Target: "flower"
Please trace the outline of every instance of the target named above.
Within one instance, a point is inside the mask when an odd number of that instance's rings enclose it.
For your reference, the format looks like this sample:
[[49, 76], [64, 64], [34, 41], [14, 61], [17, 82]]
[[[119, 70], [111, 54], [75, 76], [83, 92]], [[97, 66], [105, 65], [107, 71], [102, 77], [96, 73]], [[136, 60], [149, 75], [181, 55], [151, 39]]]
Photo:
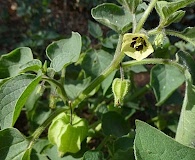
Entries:
[[145, 34], [140, 34], [126, 33], [123, 38], [122, 49], [121, 47], [121, 52], [123, 52], [128, 56], [139, 61], [145, 58], [151, 54], [154, 51], [152, 46]]

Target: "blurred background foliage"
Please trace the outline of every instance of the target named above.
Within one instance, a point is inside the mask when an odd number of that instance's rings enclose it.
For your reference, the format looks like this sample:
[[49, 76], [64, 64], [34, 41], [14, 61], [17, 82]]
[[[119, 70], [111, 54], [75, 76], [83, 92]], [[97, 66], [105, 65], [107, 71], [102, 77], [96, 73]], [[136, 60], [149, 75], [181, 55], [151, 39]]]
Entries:
[[[71, 33], [71, 31], [76, 31], [83, 35], [89, 35], [87, 28], [88, 24], [88, 21], [92, 19], [90, 12], [91, 8], [105, 2], [112, 2], [117, 3], [116, 0], [56, 0], [8, 0], [4, 1], [0, 1], [0, 54], [8, 53], [15, 48], [21, 46], [27, 46], [31, 48], [36, 55], [43, 55], [46, 47], [51, 41], [59, 39], [64, 37]], [[185, 8], [186, 12], [186, 16], [183, 18], [181, 23], [173, 24], [169, 27], [175, 28], [175, 30], [181, 30], [188, 26], [195, 26], [195, 7], [189, 7]], [[154, 12], [150, 17], [148, 21], [145, 25], [146, 29], [155, 27], [158, 23], [158, 18]]]

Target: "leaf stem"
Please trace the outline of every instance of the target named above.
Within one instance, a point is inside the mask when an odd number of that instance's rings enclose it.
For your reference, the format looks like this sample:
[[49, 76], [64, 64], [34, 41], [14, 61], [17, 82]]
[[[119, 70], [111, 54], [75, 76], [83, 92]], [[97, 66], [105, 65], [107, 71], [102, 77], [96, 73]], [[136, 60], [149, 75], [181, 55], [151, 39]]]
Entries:
[[135, 30], [135, 33], [137, 33], [141, 30], [149, 15], [153, 9], [156, 4], [158, 0], [152, 0], [149, 5], [145, 12], [144, 13], [142, 17], [139, 21]]
[[185, 73], [185, 68], [181, 65], [175, 61], [173, 60], [168, 59], [154, 58], [148, 58], [144, 59], [140, 61], [134, 60], [126, 62], [123, 62], [122, 65], [124, 67], [130, 67], [136, 65], [152, 64], [165, 64], [172, 65], [176, 67], [183, 73]]

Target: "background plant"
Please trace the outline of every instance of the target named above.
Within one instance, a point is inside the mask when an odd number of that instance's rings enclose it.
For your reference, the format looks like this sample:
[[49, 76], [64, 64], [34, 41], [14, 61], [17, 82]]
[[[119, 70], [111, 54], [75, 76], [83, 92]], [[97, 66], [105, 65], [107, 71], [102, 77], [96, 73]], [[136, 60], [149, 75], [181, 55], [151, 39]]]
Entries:
[[[108, 31], [105, 36], [100, 26], [96, 23], [89, 21], [88, 28], [90, 35], [96, 39], [97, 44], [92, 47], [90, 37], [82, 36], [76, 32], [72, 32], [71, 36], [51, 43], [46, 49], [46, 57], [50, 60], [41, 61], [33, 57], [31, 49], [26, 47], [20, 47], [1, 57], [0, 107], [0, 116], [1, 128], [0, 135], [1, 159], [47, 159], [135, 159], [189, 159], [193, 159], [194, 155], [194, 111], [193, 107], [194, 87], [193, 83], [194, 75], [194, 64], [193, 55], [195, 42], [194, 27], [189, 27], [180, 32], [168, 28], [172, 23], [179, 22], [186, 12], [181, 9], [195, 2], [183, 0], [175, 2], [158, 1], [154, 0], [149, 3], [138, 0], [131, 1], [121, 0], [116, 3], [103, 3], [92, 9], [92, 18], [115, 31]], [[129, 32], [146, 34], [153, 45], [155, 51], [150, 58], [139, 61], [124, 56], [121, 50], [123, 35]], [[122, 107], [115, 107], [114, 99], [111, 87], [112, 82], [115, 77], [129, 79], [131, 83], [130, 90], [124, 98]], [[24, 137], [14, 126], [24, 109], [28, 122], [28, 134]], [[154, 8], [160, 18], [159, 23], [156, 27], [148, 28], [146, 20]], [[136, 84], [137, 80], [136, 75], [142, 72], [150, 73], [150, 81], [142, 86]], [[177, 36], [188, 43], [182, 41], [172, 45], [167, 36]], [[139, 120], [134, 127], [134, 119], [140, 119], [156, 126], [158, 130]], [[182, 88], [178, 88], [185, 82], [186, 86], [184, 98], [182, 101]], [[178, 118], [179, 107], [183, 103], [179, 123]], [[176, 132], [175, 141], [160, 131], [162, 130], [173, 138]], [[52, 123], [49, 129], [49, 142], [47, 138], [47, 127]], [[69, 145], [68, 140], [72, 141], [74, 145]], [[65, 157], [58, 158], [58, 154]], [[152, 91], [156, 99], [156, 104], [153, 96]], [[50, 3], [45, 1], [46, 6]]]

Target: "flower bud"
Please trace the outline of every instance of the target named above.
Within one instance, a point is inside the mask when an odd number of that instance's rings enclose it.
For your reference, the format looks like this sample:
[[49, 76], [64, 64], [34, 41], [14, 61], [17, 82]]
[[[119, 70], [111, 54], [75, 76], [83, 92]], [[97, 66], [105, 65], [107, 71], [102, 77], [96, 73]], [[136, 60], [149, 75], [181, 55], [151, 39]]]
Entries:
[[130, 86], [130, 81], [126, 79], [115, 78], [113, 81], [112, 86], [112, 91], [114, 95], [114, 102], [115, 106], [120, 106], [123, 102], [123, 100], [128, 91], [128, 90]]

